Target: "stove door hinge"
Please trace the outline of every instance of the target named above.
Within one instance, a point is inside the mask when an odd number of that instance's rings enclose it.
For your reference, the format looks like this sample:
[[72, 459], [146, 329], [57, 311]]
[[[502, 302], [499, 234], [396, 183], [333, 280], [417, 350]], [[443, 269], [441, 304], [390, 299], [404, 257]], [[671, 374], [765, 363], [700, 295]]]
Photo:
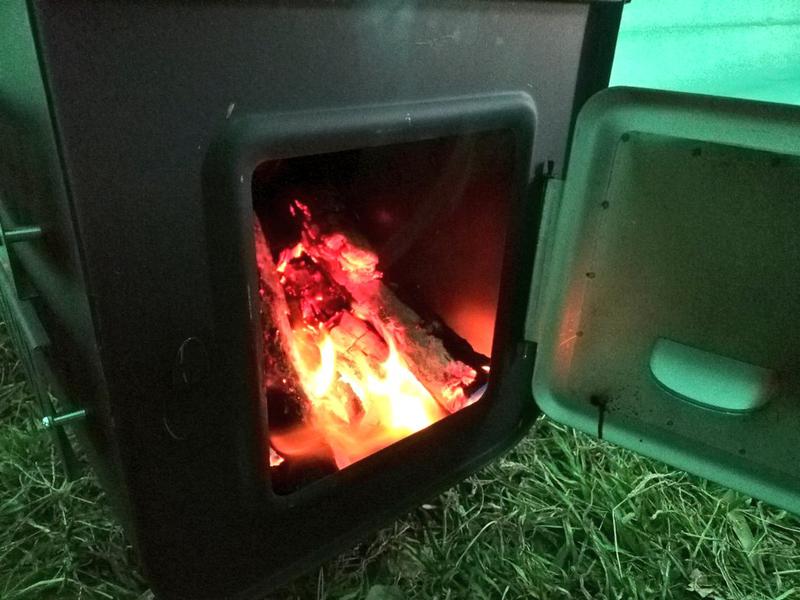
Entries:
[[538, 236], [525, 327], [525, 339], [537, 343], [541, 337], [541, 326], [544, 309], [546, 305], [548, 282], [552, 264], [552, 254], [554, 243], [557, 217], [561, 203], [564, 180], [549, 177], [546, 184], [544, 196], [544, 202]]

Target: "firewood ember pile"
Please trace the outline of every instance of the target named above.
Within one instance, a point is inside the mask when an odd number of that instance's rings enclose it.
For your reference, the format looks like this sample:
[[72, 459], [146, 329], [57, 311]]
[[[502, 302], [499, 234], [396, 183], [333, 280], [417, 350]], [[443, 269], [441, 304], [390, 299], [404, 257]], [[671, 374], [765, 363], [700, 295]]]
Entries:
[[287, 207], [297, 228], [296, 243], [273, 249], [267, 231], [256, 216], [254, 229], [263, 333], [263, 379], [269, 414], [270, 456], [273, 486], [289, 491], [310, 480], [345, 467], [436, 422], [476, 400], [487, 380], [488, 358], [477, 353], [438, 320], [425, 321], [389, 287], [379, 267], [377, 255], [339, 211], [332, 211], [294, 199]]

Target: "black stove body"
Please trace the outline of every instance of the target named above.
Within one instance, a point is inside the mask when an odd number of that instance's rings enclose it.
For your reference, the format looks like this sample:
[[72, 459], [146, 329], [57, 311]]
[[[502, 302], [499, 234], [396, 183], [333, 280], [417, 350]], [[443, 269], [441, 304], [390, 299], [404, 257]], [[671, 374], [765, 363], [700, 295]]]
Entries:
[[[363, 2], [188, 2], [12, 1], [0, 6], [2, 40], [0, 95], [0, 218], [5, 236], [4, 283], [7, 312], [46, 410], [87, 412], [84, 420], [69, 428], [83, 443], [119, 511], [155, 590], [161, 598], [250, 598], [300, 572], [468, 474], [515, 443], [538, 415], [529, 390], [535, 347], [522, 338], [544, 179], [562, 173], [574, 117], [586, 99], [607, 84], [622, 4], [614, 2]], [[477, 142], [466, 150], [471, 165], [479, 164], [482, 134], [501, 131], [510, 159], [508, 223], [497, 280], [498, 296], [488, 390], [478, 403], [348, 468], [289, 495], [274, 494], [265, 460], [267, 423], [259, 390], [259, 338], [253, 312], [252, 174], [262, 162], [463, 136]]]

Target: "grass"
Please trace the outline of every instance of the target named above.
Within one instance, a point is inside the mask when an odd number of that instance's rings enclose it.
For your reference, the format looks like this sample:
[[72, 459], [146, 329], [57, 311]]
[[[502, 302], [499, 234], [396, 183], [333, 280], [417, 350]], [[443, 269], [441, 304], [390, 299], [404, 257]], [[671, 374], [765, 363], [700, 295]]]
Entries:
[[[568, 429], [545, 421], [511, 453], [315, 571], [269, 596], [274, 600], [327, 598], [341, 600], [583, 598], [588, 600], [642, 598], [777, 599], [800, 598], [800, 521], [782, 511]], [[149, 597], [146, 583], [136, 568], [134, 555], [91, 475], [66, 483], [60, 472], [48, 437], [35, 426], [36, 412], [20, 367], [4, 334], [0, 336], [0, 596], [3, 600], [42, 599], [86, 599], [143, 600]]]

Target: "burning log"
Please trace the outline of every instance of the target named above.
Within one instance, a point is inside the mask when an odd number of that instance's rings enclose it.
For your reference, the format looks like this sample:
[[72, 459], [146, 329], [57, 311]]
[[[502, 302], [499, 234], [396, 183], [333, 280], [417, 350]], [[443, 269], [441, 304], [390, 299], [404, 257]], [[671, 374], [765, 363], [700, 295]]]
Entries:
[[427, 426], [466, 405], [465, 388], [476, 380], [476, 370], [451, 356], [440, 339], [434, 335], [421, 318], [389, 289], [377, 268], [377, 256], [348, 224], [325, 212], [313, 219], [309, 207], [295, 200], [291, 210], [301, 221], [300, 242], [281, 251], [276, 264], [267, 237], [256, 218], [256, 251], [260, 280], [265, 348], [265, 386], [269, 405], [275, 397], [284, 398], [284, 414], [291, 414], [297, 427], [284, 431], [271, 430], [271, 442], [279, 457], [332, 455], [339, 469]]
[[[264, 391], [274, 407], [278, 398], [282, 399], [280, 408], [284, 414], [276, 414], [275, 410], [270, 411], [271, 421], [277, 421], [276, 425], [288, 420], [287, 425], [295, 425], [306, 418], [309, 406], [309, 401], [300, 376], [297, 370], [298, 348], [294, 343], [296, 336], [290, 319], [292, 312], [284, 289], [278, 277], [279, 273], [273, 259], [265, 233], [258, 219], [254, 218], [254, 233], [261, 302], [261, 318], [264, 347]], [[339, 393], [350, 393], [344, 386], [340, 386]], [[354, 407], [353, 412], [359, 410]]]
[[451, 413], [463, 408], [469, 400], [463, 389], [476, 380], [476, 369], [452, 357], [439, 337], [434, 334], [431, 327], [412, 309], [398, 298], [383, 281], [381, 273], [377, 269], [377, 256], [363, 237], [335, 211], [327, 211], [297, 203], [297, 210], [302, 211], [305, 218], [303, 236], [306, 252], [324, 264], [331, 277], [348, 292], [353, 299], [355, 313], [374, 327], [379, 333], [386, 333], [398, 341], [398, 350], [405, 359], [409, 368], [443, 408]]
[[289, 358], [291, 356], [288, 342], [291, 338], [292, 330], [289, 321], [289, 310], [284, 291], [276, 276], [276, 266], [272, 257], [267, 239], [258, 219], [256, 217], [254, 224], [255, 253], [259, 280], [259, 293], [261, 300], [261, 318], [265, 356], [264, 383], [265, 387], [283, 388], [302, 397], [303, 392], [299, 386], [296, 372]]
[[273, 472], [273, 487], [287, 493], [306, 482], [336, 470], [336, 463], [332, 449], [320, 435], [311, 435], [308, 425], [310, 405], [299, 374], [292, 359], [293, 348], [291, 343], [294, 335], [290, 321], [291, 313], [284, 289], [280, 283], [268, 241], [259, 220], [254, 218], [255, 253], [259, 279], [260, 311], [263, 339], [263, 392], [266, 396], [270, 430], [269, 464]]

